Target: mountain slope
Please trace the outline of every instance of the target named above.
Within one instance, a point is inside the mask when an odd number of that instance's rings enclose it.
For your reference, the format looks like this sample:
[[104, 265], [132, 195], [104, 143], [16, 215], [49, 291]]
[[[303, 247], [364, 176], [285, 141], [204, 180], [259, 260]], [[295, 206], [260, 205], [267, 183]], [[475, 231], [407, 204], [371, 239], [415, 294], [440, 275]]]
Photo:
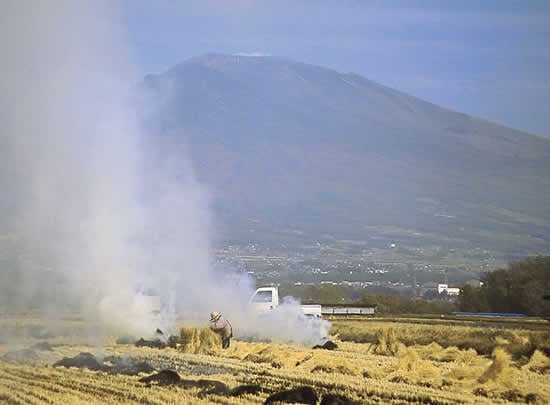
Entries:
[[410, 235], [416, 233], [419, 245], [445, 240], [450, 244], [470, 248], [479, 246], [508, 254], [521, 254], [550, 248], [550, 141], [463, 114], [447, 110], [355, 75], [342, 73], [280, 58], [208, 55], [189, 60], [160, 75], [148, 75], [141, 86], [148, 109], [144, 121], [150, 131], [168, 138], [185, 139], [190, 145], [200, 179], [212, 185], [221, 222], [228, 224], [228, 232], [236, 234], [247, 229], [251, 219], [263, 234], [293, 231], [312, 237], [321, 233], [343, 238], [367, 239], [383, 229], [398, 228]]

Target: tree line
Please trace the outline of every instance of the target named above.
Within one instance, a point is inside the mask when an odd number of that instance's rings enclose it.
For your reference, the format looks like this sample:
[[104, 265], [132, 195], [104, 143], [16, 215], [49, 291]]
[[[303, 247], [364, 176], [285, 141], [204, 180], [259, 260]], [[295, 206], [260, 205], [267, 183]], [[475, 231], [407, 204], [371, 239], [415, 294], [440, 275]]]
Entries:
[[543, 298], [548, 294], [550, 289], [550, 256], [539, 256], [508, 264], [508, 268], [486, 273], [481, 279], [482, 285], [476, 288], [467, 285], [463, 287], [457, 301], [457, 305], [460, 311], [477, 312], [492, 312], [523, 313], [530, 316], [550, 316], [550, 301]]
[[500, 269], [485, 273], [481, 278], [481, 287], [466, 285], [462, 287], [458, 298], [449, 297], [445, 294], [437, 294], [433, 296], [415, 297], [411, 289], [404, 291], [389, 290], [382, 292], [367, 292], [363, 289], [334, 285], [281, 286], [282, 295], [289, 295], [299, 298], [304, 303], [361, 305], [376, 306], [378, 314], [448, 314], [454, 311], [477, 312], [494, 312], [521, 313], [531, 316], [550, 317], [550, 301], [543, 298], [550, 293], [550, 256], [540, 256], [510, 263], [506, 269]]

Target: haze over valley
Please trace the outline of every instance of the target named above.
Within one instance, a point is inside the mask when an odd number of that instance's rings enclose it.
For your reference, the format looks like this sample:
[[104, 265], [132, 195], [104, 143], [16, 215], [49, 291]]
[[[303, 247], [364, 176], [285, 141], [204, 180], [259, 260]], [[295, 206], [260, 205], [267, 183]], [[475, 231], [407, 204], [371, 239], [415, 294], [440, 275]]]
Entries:
[[550, 240], [550, 140], [437, 106], [354, 74], [340, 72], [279, 57], [209, 54], [184, 61], [163, 73], [147, 75], [139, 87], [148, 108], [143, 113], [144, 126], [167, 145], [183, 145], [190, 152], [198, 179], [209, 187], [220, 233], [215, 237], [220, 257], [236, 259], [251, 268], [286, 258], [293, 262], [305, 258], [346, 267], [345, 262], [374, 266], [385, 263], [386, 270], [397, 264], [432, 265], [439, 269], [467, 269], [474, 273], [495, 268], [510, 260], [549, 251]]

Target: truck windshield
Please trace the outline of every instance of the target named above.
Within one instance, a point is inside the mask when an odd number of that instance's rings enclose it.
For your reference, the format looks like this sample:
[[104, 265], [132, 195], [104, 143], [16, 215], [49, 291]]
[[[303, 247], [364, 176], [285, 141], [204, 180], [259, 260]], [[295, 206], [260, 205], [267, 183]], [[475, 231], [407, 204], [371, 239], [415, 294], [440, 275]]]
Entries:
[[271, 302], [272, 300], [272, 292], [270, 291], [258, 291], [252, 299], [252, 302]]

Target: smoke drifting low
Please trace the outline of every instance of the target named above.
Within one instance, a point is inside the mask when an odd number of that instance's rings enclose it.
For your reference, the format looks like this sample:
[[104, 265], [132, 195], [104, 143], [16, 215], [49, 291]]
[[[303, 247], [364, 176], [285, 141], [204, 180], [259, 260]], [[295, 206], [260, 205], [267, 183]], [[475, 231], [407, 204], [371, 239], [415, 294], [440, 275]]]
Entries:
[[[59, 318], [68, 310], [82, 312], [90, 322], [110, 332], [149, 335], [159, 325], [149, 316], [150, 308], [141, 297], [152, 289], [163, 298], [164, 308], [182, 313], [184, 321], [207, 320], [210, 310], [219, 310], [233, 317], [234, 327], [262, 337], [279, 336], [285, 340], [310, 341], [309, 331], [283, 326], [289, 324], [285, 315], [270, 323], [251, 321], [245, 310], [251, 287], [250, 280], [233, 278], [213, 270], [209, 245], [213, 230], [209, 207], [210, 197], [205, 187], [197, 182], [185, 147], [142, 132], [129, 95], [138, 78], [112, 2], [55, 2], [20, 2], [15, 0], [2, 3], [0, 31], [3, 72], [0, 78], [0, 137], [2, 190], [0, 195], [2, 266], [0, 273], [0, 310], [14, 312], [39, 308], [45, 317]], [[176, 328], [176, 324], [166, 324], [166, 328]]]

